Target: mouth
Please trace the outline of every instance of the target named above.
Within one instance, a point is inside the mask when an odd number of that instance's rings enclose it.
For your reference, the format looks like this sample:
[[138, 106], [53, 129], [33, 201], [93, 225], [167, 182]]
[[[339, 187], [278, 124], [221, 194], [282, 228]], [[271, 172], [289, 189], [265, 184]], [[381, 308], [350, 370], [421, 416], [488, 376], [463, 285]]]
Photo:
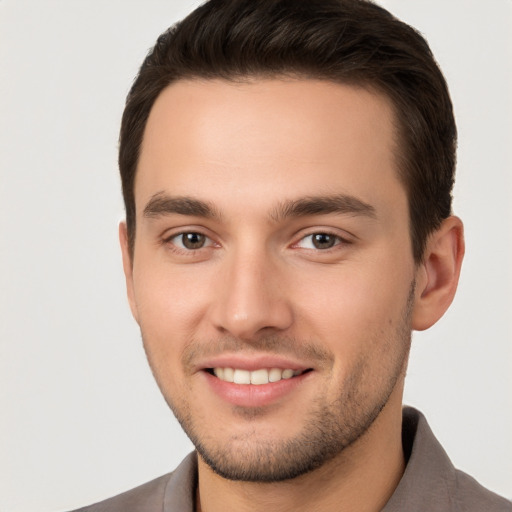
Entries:
[[206, 372], [224, 382], [245, 385], [252, 385], [259, 386], [279, 382], [279, 381], [292, 379], [300, 376], [312, 371], [311, 368], [303, 370], [295, 370], [287, 368], [283, 369], [279, 368], [262, 368], [253, 370], [249, 370], [227, 367], [217, 367], [213, 368], [205, 368]]
[[222, 402], [247, 409], [259, 408], [282, 403], [287, 399], [289, 405], [291, 397], [309, 381], [315, 372], [313, 367], [309, 367], [300, 362], [274, 356], [261, 356], [248, 358], [226, 355], [207, 362], [201, 369], [200, 373], [206, 378], [207, 388], [220, 398]]

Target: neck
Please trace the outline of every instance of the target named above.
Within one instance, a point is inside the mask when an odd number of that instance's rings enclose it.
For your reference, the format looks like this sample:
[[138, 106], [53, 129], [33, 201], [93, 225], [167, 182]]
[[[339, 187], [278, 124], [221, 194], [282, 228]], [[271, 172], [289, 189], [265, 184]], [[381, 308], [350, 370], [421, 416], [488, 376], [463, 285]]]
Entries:
[[398, 399], [391, 399], [365, 434], [335, 458], [327, 462], [318, 469], [294, 479], [275, 483], [262, 483], [231, 481], [216, 475], [199, 456], [199, 480], [197, 500], [197, 512], [241, 512], [258, 511], [267, 509], [278, 512], [292, 511], [296, 512], [321, 510], [323, 512], [357, 510], [361, 512], [376, 512], [381, 510], [389, 499], [399, 482], [405, 468], [401, 437], [401, 393]]

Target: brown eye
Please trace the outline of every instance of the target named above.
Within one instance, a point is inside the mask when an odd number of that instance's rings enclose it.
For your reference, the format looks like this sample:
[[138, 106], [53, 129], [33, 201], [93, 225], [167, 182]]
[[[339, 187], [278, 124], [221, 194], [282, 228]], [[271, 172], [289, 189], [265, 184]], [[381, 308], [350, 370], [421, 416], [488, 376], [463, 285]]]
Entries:
[[183, 233], [177, 238], [181, 238], [181, 243], [183, 247], [190, 250], [199, 249], [205, 245], [206, 241], [206, 236], [200, 233], [190, 232], [192, 233]]
[[328, 249], [332, 247], [337, 243], [338, 237], [327, 233], [316, 233], [311, 236], [312, 245], [317, 249]]

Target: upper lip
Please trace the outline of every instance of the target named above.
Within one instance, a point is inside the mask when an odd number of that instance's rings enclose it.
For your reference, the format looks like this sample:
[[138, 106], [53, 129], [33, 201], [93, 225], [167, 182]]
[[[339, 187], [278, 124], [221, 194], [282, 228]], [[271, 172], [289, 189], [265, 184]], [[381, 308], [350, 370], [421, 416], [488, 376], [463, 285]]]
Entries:
[[269, 368], [290, 369], [296, 371], [304, 371], [308, 369], [312, 369], [311, 365], [294, 359], [286, 356], [266, 354], [253, 355], [249, 354], [243, 355], [224, 354], [224, 355], [215, 356], [199, 362], [196, 366], [197, 371], [214, 368], [228, 368], [241, 369], [249, 371], [253, 371], [264, 368]]

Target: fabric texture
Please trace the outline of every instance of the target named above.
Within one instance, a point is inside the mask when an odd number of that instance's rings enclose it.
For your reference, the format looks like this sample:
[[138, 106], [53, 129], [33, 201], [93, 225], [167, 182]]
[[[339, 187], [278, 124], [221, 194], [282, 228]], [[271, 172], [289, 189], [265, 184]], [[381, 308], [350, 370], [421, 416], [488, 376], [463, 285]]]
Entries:
[[[434, 436], [424, 416], [418, 411], [406, 406], [403, 410], [402, 436], [405, 456], [408, 460], [405, 472], [393, 495], [381, 512], [512, 512], [512, 503], [484, 488], [471, 477], [455, 468], [444, 450]], [[183, 461], [175, 471], [122, 494], [96, 504], [80, 509], [74, 512], [194, 512], [197, 481], [197, 454], [191, 453]]]

